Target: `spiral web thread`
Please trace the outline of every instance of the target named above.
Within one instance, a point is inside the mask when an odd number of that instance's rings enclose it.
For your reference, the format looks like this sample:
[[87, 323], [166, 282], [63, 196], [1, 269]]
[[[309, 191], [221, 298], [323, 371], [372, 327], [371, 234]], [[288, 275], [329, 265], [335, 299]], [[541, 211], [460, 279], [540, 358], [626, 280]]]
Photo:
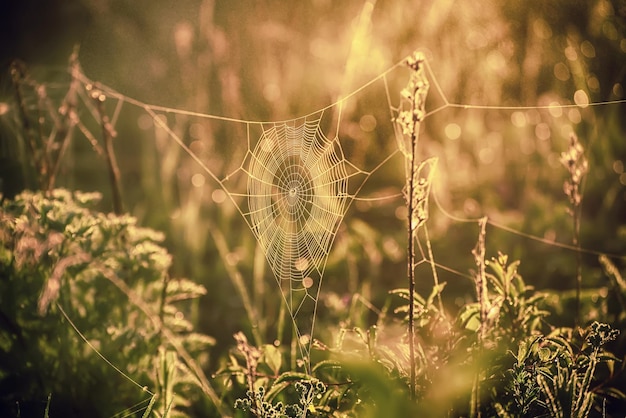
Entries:
[[[402, 111], [402, 105], [395, 106], [388, 84], [390, 74], [403, 66], [404, 59], [336, 102], [301, 118], [275, 122], [260, 122], [225, 117], [148, 104], [122, 94], [105, 85], [96, 84], [109, 101], [114, 101], [114, 110], [110, 125], [115, 126], [124, 105], [130, 105], [144, 111], [167, 139], [175, 142], [226, 195], [243, 218], [261, 247], [280, 287], [300, 341], [301, 355], [306, 358], [310, 352], [318, 302], [327, 259], [339, 226], [353, 201], [398, 200], [404, 193], [360, 196], [361, 189], [375, 172], [398, 157], [404, 157], [403, 134], [394, 123], [395, 137], [398, 143], [368, 167], [360, 167], [345, 157], [339, 134], [343, 105], [362, 91], [382, 85], [389, 109], [389, 121], [396, 119]], [[246, 146], [240, 162], [227, 174], [219, 173], [205, 162], [170, 125], [167, 114], [233, 125], [236, 131], [246, 133], [232, 139]], [[449, 102], [429, 65], [425, 60], [428, 79], [442, 103], [426, 111], [423, 120], [446, 109], [480, 109], [491, 111], [541, 110], [577, 108], [577, 104], [553, 104], [546, 106], [488, 106]], [[545, 245], [583, 253], [626, 259], [626, 255], [573, 246], [520, 231], [486, 218], [486, 223], [492, 227]], [[444, 216], [455, 222], [480, 224], [485, 218], [470, 218], [457, 216], [443, 206], [431, 184], [437, 160], [430, 159], [423, 162], [425, 173], [418, 169], [419, 179], [426, 178], [424, 201], [432, 191], [435, 205]], [[92, 144], [97, 142], [97, 135], [92, 133], [85, 122], [89, 114], [98, 122], [99, 116], [84, 93], [95, 85], [83, 72], [74, 75], [86, 87], [78, 94], [88, 112], [76, 118], [77, 127]], [[430, 241], [426, 228], [424, 241], [429, 250], [425, 252], [419, 239], [417, 243], [422, 259], [415, 264], [428, 263], [435, 269], [441, 269], [463, 277], [468, 275], [436, 262], [430, 250]], [[334, 132], [329, 139], [321, 129], [322, 117], [331, 109], [339, 112]], [[626, 99], [586, 104], [591, 107], [624, 104]], [[245, 176], [244, 188], [234, 179]], [[257, 138], [250, 132], [256, 129], [262, 130]], [[88, 339], [77, 330], [88, 345]]]
[[338, 226], [345, 212], [348, 195], [348, 174], [338, 139], [328, 140], [321, 130], [318, 119], [306, 121], [297, 127], [285, 123], [273, 124], [264, 130], [261, 138], [251, 155], [249, 167], [245, 170], [248, 175], [248, 198], [249, 212], [244, 212], [275, 276], [287, 297], [286, 301], [294, 320], [305, 305], [314, 305], [305, 311], [310, 314], [314, 311], [323, 275], [325, 263]]

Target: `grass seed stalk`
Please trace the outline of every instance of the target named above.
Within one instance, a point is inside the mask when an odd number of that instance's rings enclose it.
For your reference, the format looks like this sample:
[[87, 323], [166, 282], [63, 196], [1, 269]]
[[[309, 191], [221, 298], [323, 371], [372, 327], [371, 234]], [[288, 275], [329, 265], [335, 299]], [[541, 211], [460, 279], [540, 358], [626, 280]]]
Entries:
[[425, 103], [429, 85], [425, 75], [424, 68], [425, 57], [420, 53], [416, 53], [407, 59], [406, 64], [412, 71], [407, 87], [401, 91], [403, 103], [409, 109], [401, 108], [395, 121], [402, 130], [402, 135], [398, 136], [399, 147], [405, 158], [405, 170], [407, 176], [405, 190], [405, 196], [408, 212], [407, 272], [409, 289], [409, 313], [408, 324], [410, 375], [410, 390], [411, 398], [415, 398], [416, 390], [415, 328], [414, 320], [415, 310], [413, 298], [415, 291], [415, 244], [418, 228], [425, 223], [428, 216], [427, 209], [427, 180], [420, 178], [420, 171], [424, 164], [418, 164], [416, 159], [420, 124], [425, 115]]

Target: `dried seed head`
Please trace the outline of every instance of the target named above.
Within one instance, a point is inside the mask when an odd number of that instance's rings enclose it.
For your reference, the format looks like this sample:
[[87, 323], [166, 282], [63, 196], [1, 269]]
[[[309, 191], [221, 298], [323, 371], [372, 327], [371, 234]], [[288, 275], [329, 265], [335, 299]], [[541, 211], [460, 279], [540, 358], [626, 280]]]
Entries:
[[560, 161], [564, 167], [568, 170], [569, 178], [564, 181], [563, 188], [564, 192], [569, 199], [571, 204], [575, 207], [579, 206], [582, 199], [580, 191], [580, 184], [584, 176], [588, 171], [588, 162], [584, 154], [584, 149], [577, 137], [573, 132], [569, 139], [569, 146], [567, 150], [561, 153]]

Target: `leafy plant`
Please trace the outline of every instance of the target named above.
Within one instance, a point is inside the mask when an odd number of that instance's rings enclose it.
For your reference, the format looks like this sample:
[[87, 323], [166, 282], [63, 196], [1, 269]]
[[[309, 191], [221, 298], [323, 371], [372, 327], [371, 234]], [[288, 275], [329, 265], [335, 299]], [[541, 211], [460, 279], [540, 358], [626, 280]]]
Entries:
[[206, 349], [213, 344], [213, 339], [193, 331], [193, 325], [184, 317], [190, 301], [204, 294], [205, 288], [185, 279], [173, 279], [167, 274], [172, 258], [159, 243], [164, 237], [158, 232], [137, 226], [135, 218], [101, 213], [91, 209], [101, 195], [56, 189], [47, 194], [24, 192], [11, 201], [5, 200], [0, 208], [0, 270], [3, 278], [0, 282], [0, 316], [4, 325], [0, 331], [1, 350], [0, 383], [3, 406], [43, 398], [49, 393], [54, 394], [51, 411], [66, 416], [109, 416], [134, 404], [141, 395], [141, 381], [149, 388], [156, 388], [157, 403], [153, 409], [163, 415], [178, 416], [193, 397], [193, 389], [199, 386], [195, 366], [182, 358], [187, 356], [197, 362], [207, 361]]
[[[546, 407], [551, 417], [588, 417], [599, 396], [594, 390], [592, 383], [595, 376], [596, 369], [600, 363], [611, 363], [617, 360], [613, 355], [604, 351], [603, 346], [617, 337], [619, 331], [611, 328], [608, 324], [603, 324], [595, 321], [583, 332], [584, 340], [581, 349], [576, 349], [574, 344], [576, 340], [571, 335], [556, 333], [548, 337], [544, 345], [551, 353], [543, 356], [552, 360], [537, 377], [542, 390]], [[625, 397], [620, 391], [616, 391], [619, 397]]]

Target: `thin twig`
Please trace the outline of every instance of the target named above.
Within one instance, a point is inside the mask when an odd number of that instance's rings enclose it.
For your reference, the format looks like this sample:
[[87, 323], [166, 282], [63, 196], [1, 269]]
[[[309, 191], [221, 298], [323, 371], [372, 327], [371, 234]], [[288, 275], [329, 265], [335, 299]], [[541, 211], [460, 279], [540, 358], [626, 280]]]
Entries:
[[45, 84], [37, 84], [34, 87], [38, 99], [37, 104], [37, 114], [38, 112], [37, 122], [40, 152], [40, 182], [42, 187], [45, 188], [48, 182], [49, 173], [51, 165], [51, 159], [52, 141], [50, 137], [46, 142], [45, 138], [44, 129], [46, 119], [46, 115], [50, 115], [50, 118], [54, 120], [54, 111], [47, 94], [47, 89]]
[[475, 284], [478, 302], [480, 309], [480, 320], [481, 324], [479, 330], [479, 344], [482, 345], [484, 340], [485, 334], [488, 310], [487, 302], [488, 302], [487, 288], [485, 268], [485, 237], [486, 233], [487, 217], [483, 217], [478, 221], [480, 229], [478, 240], [476, 246], [472, 251], [478, 270], [476, 274]]
[[[415, 352], [414, 329], [414, 306], [415, 276], [414, 265], [415, 257], [414, 240], [415, 240], [413, 220], [414, 207], [414, 201], [413, 196], [415, 173], [416, 168], [415, 164], [411, 164], [409, 184], [407, 200], [408, 208], [408, 249], [407, 270], [409, 286], [409, 306], [408, 329], [409, 339], [410, 361], [410, 393], [411, 399], [414, 399], [416, 394]], [[415, 132], [411, 133], [412, 154], [416, 155], [417, 139]]]
[[62, 142], [55, 160], [52, 165], [48, 179], [47, 190], [53, 189], [56, 181], [56, 178], [60, 169], [61, 162], [72, 140], [75, 128], [78, 122], [78, 117], [76, 113], [77, 99], [77, 93], [80, 83], [77, 76], [80, 72], [80, 68], [78, 60], [77, 50], [71, 55], [69, 67], [71, 78], [70, 85], [68, 90], [59, 109], [58, 113], [63, 117], [63, 121], [56, 117], [56, 123], [59, 127], [56, 136], [63, 136]]
[[[575, 327], [581, 326], [581, 302], [582, 280], [582, 255], [581, 251], [576, 251], [576, 298], [575, 321]], [[581, 209], [579, 205], [578, 207], [573, 208], [573, 217], [574, 229], [573, 244], [580, 249], [580, 221]]]
[[96, 104], [97, 111], [101, 122], [105, 154], [109, 175], [113, 198], [114, 212], [119, 215], [123, 214], [123, 209], [120, 185], [120, 174], [115, 155], [113, 145], [113, 138], [117, 135], [104, 108], [104, 104], [106, 97], [102, 92], [97, 89], [92, 89], [90, 93], [92, 98]]
[[[483, 217], [478, 222], [480, 228], [478, 240], [476, 246], [472, 251], [478, 271], [476, 273], [475, 284], [480, 313], [480, 324], [478, 334], [478, 358], [481, 360], [484, 346], [487, 323], [487, 318], [489, 310], [487, 284], [485, 268], [485, 246], [486, 226], [488, 222], [488, 217]], [[480, 376], [481, 372], [479, 367], [476, 374], [473, 386], [471, 408], [472, 412], [471, 416], [481, 417], [480, 404]]]
[[576, 287], [575, 326], [580, 326], [582, 277], [582, 254], [580, 250], [580, 228], [581, 206], [582, 200], [581, 183], [588, 170], [588, 162], [584, 154], [584, 149], [575, 133], [571, 132], [569, 140], [569, 145], [567, 151], [561, 153], [560, 160], [568, 171], [569, 176], [564, 183], [564, 191], [569, 199], [570, 205], [570, 212], [572, 216], [573, 224], [573, 246], [577, 249]]
[[27, 109], [24, 94], [22, 90], [22, 85], [26, 75], [25, 65], [20, 61], [14, 61], [11, 65], [10, 72], [15, 94], [16, 101], [18, 105], [20, 120], [22, 124], [22, 130], [24, 133], [27, 148], [31, 155], [31, 160], [34, 166], [40, 187], [42, 186], [40, 172], [41, 174], [40, 159], [38, 153], [38, 149], [34, 135], [32, 126]]

